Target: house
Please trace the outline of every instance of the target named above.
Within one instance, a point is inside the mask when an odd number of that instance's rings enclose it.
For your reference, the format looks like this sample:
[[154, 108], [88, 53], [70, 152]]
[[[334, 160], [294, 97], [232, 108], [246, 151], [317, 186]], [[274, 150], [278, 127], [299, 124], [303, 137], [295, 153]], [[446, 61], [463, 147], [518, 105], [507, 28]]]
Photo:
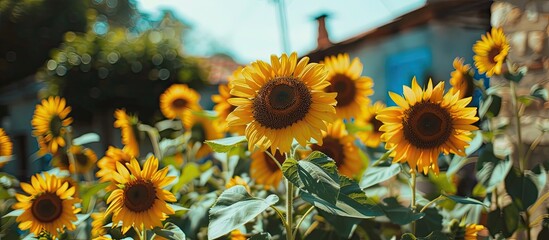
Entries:
[[428, 0], [424, 6], [398, 17], [388, 23], [337, 43], [332, 43], [329, 39], [326, 23], [327, 15], [320, 15], [317, 20], [319, 26], [317, 48], [305, 55], [315, 62], [322, 61], [326, 56], [335, 55], [339, 53], [349, 53], [351, 58], [359, 57], [364, 66], [363, 75], [371, 77], [375, 84], [374, 88], [375, 92], [371, 97], [372, 101], [380, 100], [389, 104], [393, 104], [388, 95], [388, 91], [402, 93], [402, 85], [409, 85], [413, 76], [416, 76], [420, 84], [425, 84], [427, 79], [431, 78], [436, 82], [449, 80], [453, 67], [452, 63], [455, 57], [463, 57], [466, 63], [473, 65], [473, 55], [472, 46], [490, 27], [490, 9], [491, 1], [463, 0]]

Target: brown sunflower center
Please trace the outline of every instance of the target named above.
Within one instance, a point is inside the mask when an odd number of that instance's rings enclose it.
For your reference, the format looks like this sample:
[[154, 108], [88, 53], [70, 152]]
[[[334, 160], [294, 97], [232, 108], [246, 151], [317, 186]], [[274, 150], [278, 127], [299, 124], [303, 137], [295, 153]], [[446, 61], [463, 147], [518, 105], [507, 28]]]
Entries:
[[181, 109], [186, 107], [188, 103], [187, 100], [180, 98], [176, 98], [178, 99], [173, 100], [171, 105], [172, 105], [173, 108], [177, 109]]
[[352, 103], [355, 97], [356, 91], [357, 90], [353, 80], [352, 80], [347, 76], [343, 74], [335, 74], [332, 78], [331, 85], [326, 88], [326, 92], [336, 92], [337, 94], [336, 98], [338, 107], [346, 106]]
[[331, 158], [336, 162], [336, 166], [338, 166], [338, 167], [344, 163], [345, 156], [344, 153], [344, 148], [343, 144], [341, 144], [339, 140], [329, 136], [328, 136], [323, 139], [323, 145], [321, 146], [315, 144], [311, 147], [313, 151], [319, 151], [325, 154]]
[[404, 137], [414, 146], [418, 148], [425, 149], [437, 147], [445, 143], [450, 137], [453, 130], [451, 114], [448, 111], [437, 104], [429, 102], [421, 102], [413, 106], [405, 112], [406, 116], [403, 121], [403, 129]]
[[61, 130], [63, 126], [62, 123], [62, 119], [57, 115], [56, 115], [52, 117], [50, 121], [50, 131], [51, 131], [53, 136], [56, 137], [61, 135]]
[[[275, 172], [279, 170], [279, 168], [278, 166], [269, 155], [270, 154], [264, 153], [264, 158], [266, 162], [267, 166], [271, 172]], [[275, 158], [281, 166], [283, 164], [286, 158], [286, 157], [277, 150], [274, 156]]]
[[380, 132], [379, 129], [383, 124], [384, 123], [380, 121], [375, 118], [375, 116], [372, 116], [372, 119], [370, 121], [373, 126], [373, 131], [376, 133]]
[[305, 83], [292, 77], [278, 77], [268, 82], [259, 90], [257, 95], [253, 102], [253, 113], [254, 119], [263, 126], [272, 129], [281, 129], [289, 126], [305, 118], [311, 107], [312, 101], [312, 96], [310, 91]]
[[127, 187], [124, 191], [124, 205], [130, 210], [134, 212], [140, 212], [145, 211], [149, 209], [153, 206], [156, 199], [156, 191], [154, 185], [150, 181], [142, 180], [136, 180], [136, 181], [129, 183]]
[[89, 162], [89, 158], [84, 154], [80, 153], [73, 155], [75, 156], [76, 164], [79, 166], [87, 166], [88, 162]]
[[488, 57], [489, 61], [493, 64], [495, 64], [498, 62], [495, 59], [496, 56], [499, 55], [502, 50], [502, 48], [498, 46], [493, 46], [488, 53]]
[[62, 200], [54, 193], [47, 192], [42, 194], [33, 200], [31, 208], [32, 214], [34, 218], [41, 222], [45, 223], [49, 223], [54, 221], [58, 219], [61, 215], [63, 211], [63, 207]]

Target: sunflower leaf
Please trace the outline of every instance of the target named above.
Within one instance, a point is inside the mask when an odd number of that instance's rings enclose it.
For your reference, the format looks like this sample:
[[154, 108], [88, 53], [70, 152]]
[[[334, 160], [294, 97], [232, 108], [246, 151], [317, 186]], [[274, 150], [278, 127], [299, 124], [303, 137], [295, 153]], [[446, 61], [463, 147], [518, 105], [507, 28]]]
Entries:
[[[184, 232], [176, 225], [170, 222], [167, 222], [164, 226], [164, 228], [156, 227], [153, 230], [154, 234], [158, 236], [165, 238], [169, 240], [185, 240], [186, 236]], [[155, 237], [151, 238], [155, 240]]]
[[326, 155], [318, 151], [314, 151], [305, 159], [298, 161], [292, 158], [286, 159], [282, 167], [283, 173], [286, 178], [296, 186], [302, 190], [315, 195], [333, 204], [336, 203], [338, 195], [340, 189], [339, 176], [337, 172], [337, 168], [334, 161]]
[[365, 219], [383, 215], [382, 209], [369, 200], [366, 195], [355, 181], [343, 176], [340, 176], [341, 189], [340, 193], [337, 197], [337, 200], [334, 204], [313, 194], [306, 192], [300, 192], [302, 199], [312, 204], [316, 207], [330, 214], [347, 217]]
[[235, 146], [246, 141], [246, 137], [244, 136], [236, 136], [234, 137], [229, 137], [220, 139], [210, 140], [206, 140], [205, 143], [209, 145], [215, 152], [228, 152]]
[[89, 214], [76, 214], [77, 220], [74, 222], [72, 223], [77, 226], [78, 226], [82, 223], [87, 219], [90, 217], [91, 213], [87, 213]]
[[219, 196], [214, 206], [210, 210], [209, 215], [210, 221], [208, 227], [208, 239], [216, 239], [226, 234], [250, 221], [263, 212], [272, 205], [279, 201], [279, 197], [273, 194], [264, 199], [252, 197], [246, 190], [244, 186], [238, 185], [226, 190]]
[[360, 187], [363, 189], [367, 188], [387, 180], [395, 176], [402, 171], [401, 170], [400, 164], [391, 164], [390, 166], [384, 167], [370, 166], [372, 167], [367, 168], [360, 182]]
[[23, 209], [16, 209], [18, 210], [14, 210], [8, 213], [1, 218], [8, 217], [17, 217], [21, 215], [24, 211]]
[[167, 204], [176, 212], [181, 211], [186, 211], [191, 209], [187, 208], [174, 204]]
[[488, 207], [484, 203], [476, 199], [468, 197], [465, 197], [453, 195], [443, 195], [447, 198], [450, 199], [455, 202], [465, 204], [474, 204], [481, 205], [485, 207]]
[[251, 240], [270, 240], [272, 238], [270, 234], [271, 233], [265, 232], [260, 232], [262, 233], [258, 233], [253, 235], [248, 239]]
[[96, 133], [86, 133], [88, 134], [84, 134], [74, 139], [73, 140], [73, 144], [76, 145], [82, 145], [95, 142], [99, 142], [100, 140], [100, 136]]
[[410, 208], [402, 206], [395, 197], [391, 197], [383, 200], [386, 205], [381, 205], [386, 215], [391, 221], [393, 223], [401, 225], [404, 225], [420, 219], [424, 217], [426, 213], [414, 213]]

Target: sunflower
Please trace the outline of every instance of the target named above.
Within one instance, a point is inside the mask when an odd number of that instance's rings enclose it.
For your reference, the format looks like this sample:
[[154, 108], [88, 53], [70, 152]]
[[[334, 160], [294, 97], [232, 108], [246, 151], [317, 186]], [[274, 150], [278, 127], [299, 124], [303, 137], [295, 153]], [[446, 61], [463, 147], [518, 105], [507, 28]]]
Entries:
[[0, 168], [4, 166], [11, 158], [11, 156], [13, 153], [13, 145], [9, 137], [1, 127], [0, 130]]
[[31, 196], [16, 194], [16, 198], [18, 202], [13, 205], [13, 209], [20, 209], [25, 211], [16, 218], [21, 230], [29, 230], [37, 236], [44, 230], [54, 236], [64, 232], [65, 227], [69, 230], [73, 230], [77, 227], [72, 222], [77, 220], [76, 213], [80, 212], [80, 208], [74, 207], [80, 200], [74, 197], [75, 191], [75, 187], [70, 187], [67, 182], [62, 183], [61, 179], [58, 178], [45, 172], [43, 176], [39, 174], [32, 176], [31, 180], [31, 184], [25, 183], [21, 183], [21, 188]]
[[[269, 189], [272, 187], [276, 188], [279, 185], [283, 175], [282, 172], [278, 166], [269, 155], [266, 151], [255, 151], [251, 156], [250, 175], [252, 179], [254, 179], [257, 184], [262, 185], [267, 189]], [[286, 158], [281, 152], [277, 150], [273, 155], [280, 165], [282, 165]]]
[[230, 240], [244, 240], [248, 239], [246, 235], [241, 232], [240, 230], [236, 229], [232, 231], [231, 230], [230, 236]]
[[322, 138], [321, 130], [326, 130], [327, 122], [333, 122], [336, 118], [334, 105], [336, 93], [326, 93], [322, 90], [330, 84], [326, 79], [326, 73], [322, 65], [313, 63], [308, 64], [309, 58], [305, 57], [298, 61], [296, 52], [288, 56], [284, 53], [279, 59], [276, 55], [271, 55], [271, 64], [259, 60], [246, 67], [242, 70], [243, 78], [235, 79], [230, 93], [236, 97], [229, 99], [230, 104], [238, 107], [230, 113], [227, 119], [229, 126], [247, 125], [246, 130], [246, 136], [249, 142], [248, 146], [251, 151], [256, 147], [261, 151], [271, 148], [273, 154], [277, 148], [282, 152], [289, 152], [293, 139], [297, 140], [300, 145], [305, 146], [311, 137], [321, 142]]
[[65, 153], [59, 153], [55, 155], [52, 160], [52, 165], [59, 168], [64, 170], [68, 170], [72, 173], [76, 172], [80, 174], [86, 173], [94, 168], [97, 161], [97, 157], [94, 151], [88, 148], [84, 148], [79, 145], [72, 145], [69, 151], [73, 155], [76, 166], [71, 166], [70, 163], [69, 156]]
[[204, 116], [195, 115], [192, 119], [190, 127], [191, 134], [190, 143], [193, 144], [200, 142], [201, 146], [196, 154], [196, 158], [201, 158], [207, 155], [212, 152], [211, 148], [203, 142], [206, 140], [212, 140], [216, 139], [223, 138], [223, 134], [221, 130], [220, 131], [220, 126], [215, 124], [212, 120]]
[[444, 95], [444, 82], [441, 82], [434, 87], [430, 79], [426, 90], [420, 87], [414, 78], [412, 82], [412, 89], [404, 85], [403, 90], [405, 98], [393, 92], [389, 92], [390, 97], [398, 106], [391, 107], [381, 110], [376, 118], [384, 123], [379, 130], [384, 132], [381, 137], [386, 143], [386, 149], [393, 149], [392, 156], [394, 162], [403, 162], [407, 161], [410, 167], [426, 174], [430, 167], [435, 173], [439, 172], [437, 160], [441, 152], [447, 154], [452, 153], [461, 156], [465, 156], [465, 149], [469, 144], [471, 131], [479, 129], [472, 125], [479, 119], [475, 116], [477, 108], [465, 106], [471, 101], [471, 97], [460, 99], [458, 94], [448, 93]]
[[138, 157], [139, 155], [139, 140], [137, 136], [138, 131], [137, 127], [138, 123], [138, 120], [136, 116], [131, 116], [126, 113], [125, 109], [117, 109], [114, 114], [116, 120], [114, 123], [114, 128], [121, 128], [122, 142], [133, 156]]
[[107, 230], [103, 227], [109, 222], [105, 221], [107, 220], [107, 215], [103, 212], [95, 212], [97, 213], [93, 213], [89, 216], [92, 218], [92, 224], [91, 222], [92, 227], [91, 232], [91, 237], [94, 238], [102, 236], [106, 234], [107, 234]]
[[248, 193], [249, 191], [250, 193], [250, 188], [245, 180], [238, 176], [233, 176], [226, 184], [226, 189], [230, 188], [237, 185], [241, 185], [245, 187]]
[[[133, 157], [130, 152], [125, 148], [121, 149], [114, 147], [110, 146], [106, 152], [104, 157], [97, 162], [97, 167], [100, 169], [96, 173], [96, 177], [98, 177], [100, 182], [108, 182], [112, 181], [112, 174], [117, 171], [116, 166], [116, 162], [121, 162], [124, 167], [124, 163], [129, 163]], [[112, 190], [116, 187], [112, 184], [106, 188], [108, 191]]]
[[327, 155], [335, 161], [339, 173], [348, 177], [355, 177], [364, 167], [359, 155], [359, 150], [354, 143], [355, 139], [352, 135], [348, 135], [343, 121], [339, 120], [328, 126], [328, 130], [323, 135], [323, 145], [312, 144], [310, 148], [314, 151], [319, 151]]
[[70, 113], [71, 109], [66, 103], [65, 99], [57, 96], [52, 96], [47, 99], [43, 99], [40, 104], [37, 105], [31, 123], [33, 127], [33, 136], [37, 137], [40, 145], [41, 146], [40, 153], [44, 154], [48, 152], [53, 154], [57, 153], [59, 147], [64, 147], [66, 143], [65, 142], [64, 137], [66, 130], [64, 129], [72, 123], [72, 118], [67, 118], [68, 114]]
[[464, 66], [464, 62], [463, 58], [454, 58], [453, 65], [455, 69], [451, 74], [450, 83], [452, 87], [449, 91], [454, 94], [460, 91], [459, 98], [463, 98], [468, 97], [473, 95], [474, 87], [474, 83], [473, 74], [474, 74], [469, 64], [465, 65]]
[[384, 103], [378, 101], [373, 104], [368, 106], [363, 110], [363, 114], [356, 119], [355, 124], [358, 126], [363, 127], [370, 126], [371, 130], [358, 132], [357, 135], [364, 143], [368, 147], [376, 148], [380, 146], [382, 133], [379, 129], [383, 123], [375, 118], [381, 110], [387, 107]]
[[113, 226], [121, 225], [124, 235], [131, 227], [151, 229], [157, 226], [162, 228], [162, 221], [166, 219], [168, 215], [175, 214], [174, 210], [166, 202], [175, 202], [177, 200], [173, 194], [163, 188], [172, 182], [176, 178], [171, 176], [166, 176], [169, 168], [158, 169], [158, 159], [151, 155], [146, 161], [142, 170], [136, 159], [132, 159], [130, 163], [126, 163], [126, 168], [120, 162], [116, 162], [117, 171], [112, 173], [112, 179], [117, 187], [110, 195], [107, 200], [108, 207], [105, 214], [112, 214], [112, 218]]
[[190, 121], [192, 117], [192, 112], [200, 110], [201, 108], [199, 104], [200, 95], [194, 90], [190, 88], [184, 84], [172, 84], [160, 97], [160, 107], [161, 111], [166, 118], [173, 119], [177, 118], [181, 120], [186, 128], [190, 128]]
[[239, 78], [242, 78], [242, 67], [238, 67], [232, 74], [228, 79], [229, 80], [227, 85], [219, 85], [219, 95], [212, 95], [212, 101], [216, 104], [213, 109], [214, 111], [218, 113], [218, 123], [228, 130], [229, 132], [240, 135], [245, 135], [245, 126], [243, 125], [236, 126], [230, 127], [226, 126], [228, 121], [226, 121], [227, 117], [236, 107], [230, 104], [228, 101], [231, 97], [235, 97], [230, 94], [230, 86], [232, 81]]
[[338, 118], [344, 118], [348, 119], [360, 115], [362, 110], [361, 106], [368, 105], [371, 100], [367, 97], [373, 94], [373, 82], [371, 78], [361, 76], [363, 68], [362, 64], [358, 58], [353, 58], [352, 63], [348, 54], [339, 54], [336, 56], [330, 56], [325, 58], [324, 61], [325, 66], [328, 71], [327, 80], [332, 84], [324, 89], [327, 92], [333, 92], [337, 93], [336, 101], [337, 99], [336, 111]]
[[478, 239], [478, 232], [484, 229], [484, 225], [470, 224], [465, 227], [465, 233], [464, 240], [474, 240]]
[[491, 33], [487, 33], [481, 36], [481, 40], [478, 40], [473, 47], [473, 50], [476, 54], [473, 58], [479, 73], [485, 73], [489, 77], [495, 75], [501, 74], [502, 66], [510, 50], [510, 46], [502, 29], [500, 28], [492, 28]]

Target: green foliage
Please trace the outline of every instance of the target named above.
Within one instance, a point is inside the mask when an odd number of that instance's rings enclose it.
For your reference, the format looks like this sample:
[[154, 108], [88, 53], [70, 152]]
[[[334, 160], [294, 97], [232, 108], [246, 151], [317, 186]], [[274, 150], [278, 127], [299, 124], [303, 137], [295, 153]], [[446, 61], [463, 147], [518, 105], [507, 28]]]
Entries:
[[518, 169], [512, 168], [505, 179], [505, 187], [508, 193], [511, 197], [515, 203], [518, 209], [522, 211], [526, 211], [538, 198], [538, 189], [532, 180], [528, 175], [522, 175]]
[[156, 226], [153, 230], [154, 234], [164, 238], [165, 238], [169, 240], [185, 240], [186, 236], [184, 232], [176, 225], [170, 222], [167, 222], [164, 226], [163, 228], [157, 227]]
[[366, 169], [362, 178], [361, 177], [360, 186], [361, 188], [365, 189], [369, 187], [385, 181], [395, 176], [401, 172], [401, 166], [398, 164], [390, 164], [392, 165], [381, 167], [373, 166]]
[[490, 192], [500, 183], [504, 180], [508, 173], [511, 168], [512, 164], [508, 156], [504, 159], [497, 158], [494, 154], [493, 144], [489, 143], [484, 146], [481, 152], [478, 159], [476, 167], [477, 171], [477, 176], [480, 182], [486, 187], [486, 191]]
[[210, 210], [210, 222], [208, 226], [208, 239], [216, 239], [243, 225], [253, 219], [279, 200], [278, 196], [274, 195], [270, 195], [265, 199], [255, 198], [250, 195], [243, 186], [235, 186], [226, 190], [220, 195], [215, 204]]
[[519, 210], [514, 203], [501, 208], [498, 208], [493, 211], [488, 213], [487, 226], [492, 236], [496, 236], [497, 233], [502, 234], [503, 237], [508, 238], [513, 235], [513, 234], [518, 228], [520, 219]]
[[219, 152], [223, 153], [228, 152], [234, 147], [239, 144], [247, 141], [246, 137], [244, 136], [236, 136], [232, 137], [227, 137], [227, 138], [212, 140], [208, 140], [204, 142], [209, 145], [215, 152]]
[[395, 197], [383, 199], [385, 204], [381, 206], [386, 215], [393, 223], [401, 225], [409, 224], [413, 221], [419, 220], [425, 216], [425, 213], [417, 213], [413, 212], [410, 208], [402, 206]]
[[150, 122], [160, 117], [158, 102], [160, 94], [169, 86], [174, 83], [184, 83], [195, 89], [199, 89], [205, 86], [204, 73], [198, 59], [183, 55], [180, 36], [174, 35], [180, 31], [175, 27], [168, 26], [147, 30], [141, 33], [130, 32], [123, 28], [111, 26], [105, 34], [97, 34], [92, 28], [84, 34], [70, 33], [60, 48], [54, 51], [38, 78], [46, 82], [48, 88], [46, 94], [51, 95], [60, 95], [66, 98], [69, 105], [73, 106], [73, 116], [78, 119], [90, 119], [93, 114], [103, 111], [110, 111], [114, 108], [125, 108], [130, 112], [138, 112], [138, 117], [146, 123]]
[[85, 15], [86, 9], [86, 0], [37, 0], [31, 1], [9, 0], [2, 0], [0, 3], [0, 67], [0, 86], [4, 86], [10, 83], [24, 78], [35, 73], [35, 72], [47, 59], [51, 49], [56, 47], [62, 42], [65, 31], [74, 31], [81, 32], [85, 31], [87, 22]]

